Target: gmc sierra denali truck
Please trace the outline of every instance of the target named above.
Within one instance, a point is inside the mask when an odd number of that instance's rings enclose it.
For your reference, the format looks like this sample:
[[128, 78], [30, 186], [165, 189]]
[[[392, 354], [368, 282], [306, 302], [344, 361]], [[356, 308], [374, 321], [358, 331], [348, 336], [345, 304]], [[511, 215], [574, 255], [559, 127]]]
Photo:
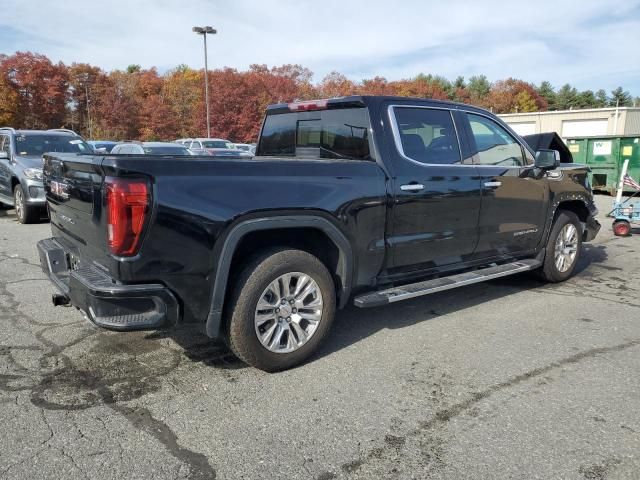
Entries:
[[222, 337], [241, 360], [260, 369], [275, 371], [293, 366], [308, 358], [327, 334], [336, 310], [353, 301], [357, 307], [374, 307], [525, 271], [535, 271], [548, 282], [560, 282], [572, 276], [584, 242], [594, 239], [599, 227], [585, 165], [560, 164], [555, 150], [532, 151], [505, 123], [487, 111], [467, 105], [421, 99], [364, 96], [274, 105], [268, 108], [254, 159], [125, 155], [50, 154], [44, 156], [44, 180], [53, 236], [38, 243], [42, 267], [60, 292], [53, 295], [54, 304], [73, 304], [98, 326], [120, 330], [166, 327], [189, 321], [202, 324], [211, 338]]

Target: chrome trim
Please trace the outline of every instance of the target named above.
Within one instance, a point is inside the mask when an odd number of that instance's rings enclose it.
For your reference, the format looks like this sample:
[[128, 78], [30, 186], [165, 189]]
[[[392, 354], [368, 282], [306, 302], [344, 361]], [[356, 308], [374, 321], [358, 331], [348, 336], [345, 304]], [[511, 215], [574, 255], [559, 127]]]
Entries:
[[[461, 108], [443, 107], [429, 106], [410, 104], [391, 104], [387, 109], [395, 145], [398, 152], [405, 159], [420, 166], [448, 166], [496, 168], [515, 169], [529, 168], [535, 166], [532, 164], [517, 166], [499, 166], [474, 163], [470, 164], [461, 163], [445, 164], [432, 164], [419, 162], [407, 156], [404, 152], [394, 111], [395, 108], [417, 108], [437, 110], [446, 110], [450, 113], [456, 134], [461, 158], [462, 158], [462, 152], [459, 134], [453, 113], [454, 110], [477, 115], [484, 117], [495, 122], [495, 118], [477, 111]], [[526, 149], [533, 155], [536, 155], [529, 146], [519, 141], [517, 134], [510, 129], [506, 123], [503, 125], [499, 123], [501, 127], [507, 126], [506, 130], [513, 137], [517, 144]]]
[[401, 185], [400, 188], [403, 191], [419, 191], [424, 189], [424, 185], [422, 184], [404, 184], [406, 185]]
[[[482, 282], [518, 273], [532, 270], [540, 266], [540, 262], [533, 263], [517, 262], [512, 263], [516, 268], [506, 271], [483, 276], [479, 275], [477, 277], [453, 283], [415, 292], [407, 292], [389, 297], [388, 303], [392, 303], [422, 296], [429, 294], [452, 289], [459, 287]], [[398, 287], [399, 291], [402, 287]]]
[[484, 182], [484, 187], [500, 187], [502, 184], [502, 182], [498, 181], [490, 181], [488, 182]]

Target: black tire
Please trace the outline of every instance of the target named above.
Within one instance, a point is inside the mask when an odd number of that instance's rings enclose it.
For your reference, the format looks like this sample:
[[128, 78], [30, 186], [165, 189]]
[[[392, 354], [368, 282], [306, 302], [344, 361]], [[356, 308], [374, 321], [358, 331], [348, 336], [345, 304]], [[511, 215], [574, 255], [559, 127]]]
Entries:
[[21, 224], [27, 224], [36, 223], [40, 218], [40, 209], [36, 207], [27, 204], [25, 200], [26, 196], [20, 184], [17, 184], [14, 189], [14, 206], [18, 220]]
[[[545, 257], [543, 265], [538, 271], [538, 275], [542, 280], [553, 283], [561, 282], [566, 280], [572, 276], [574, 272], [582, 251], [582, 225], [576, 214], [570, 211], [560, 211], [557, 215], [551, 230], [545, 250]], [[569, 267], [564, 270], [559, 269], [556, 263], [556, 245], [560, 234], [567, 225], [573, 225], [576, 230], [576, 253]]]
[[[284, 370], [300, 364], [314, 352], [326, 336], [334, 319], [336, 298], [335, 285], [329, 272], [325, 266], [319, 259], [305, 251], [291, 249], [280, 248], [266, 251], [245, 266], [236, 281], [225, 312], [226, 340], [229, 346], [236, 356], [246, 363], [259, 369], [269, 372]], [[319, 323], [307, 341], [296, 350], [288, 353], [279, 353], [271, 351], [261, 343], [256, 332], [255, 319], [257, 305], [264, 291], [280, 276], [291, 272], [299, 272], [305, 274], [314, 280], [320, 291], [322, 298], [322, 311]]]

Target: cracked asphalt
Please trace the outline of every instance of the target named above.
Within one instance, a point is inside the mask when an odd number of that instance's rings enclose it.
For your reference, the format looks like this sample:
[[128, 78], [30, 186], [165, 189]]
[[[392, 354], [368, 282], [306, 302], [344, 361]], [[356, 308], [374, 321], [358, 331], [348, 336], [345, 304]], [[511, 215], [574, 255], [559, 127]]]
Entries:
[[35, 243], [49, 235], [49, 224], [19, 225], [12, 210], [0, 210], [0, 479], [114, 479], [131, 478], [176, 479], [461, 479], [638, 479], [640, 470], [640, 229], [630, 238], [614, 238], [606, 214], [612, 198], [598, 196], [603, 228], [595, 243], [587, 245], [576, 276], [562, 285], [545, 285], [525, 274], [371, 310], [350, 308], [339, 313], [330, 336], [317, 356], [302, 367], [274, 375], [243, 366], [226, 348], [191, 329], [152, 332], [112, 333], [92, 326], [73, 308], [52, 307], [49, 295], [54, 291], [39, 268]]

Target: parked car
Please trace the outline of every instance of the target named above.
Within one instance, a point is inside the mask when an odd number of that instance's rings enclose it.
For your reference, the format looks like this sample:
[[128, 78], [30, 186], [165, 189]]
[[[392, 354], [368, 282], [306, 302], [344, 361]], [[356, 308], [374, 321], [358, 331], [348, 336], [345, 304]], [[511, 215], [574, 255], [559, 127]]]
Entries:
[[192, 140], [188, 147], [198, 155], [208, 155], [217, 157], [238, 158], [251, 158], [253, 155], [235, 148], [235, 145], [230, 141], [223, 139], [215, 139], [198, 138]]
[[123, 143], [120, 143], [113, 147], [110, 153], [113, 154], [149, 155], [167, 155], [186, 156], [195, 155], [194, 153], [184, 146], [171, 142], [127, 142]]
[[[53, 304], [75, 304], [94, 324], [117, 330], [164, 327], [189, 322], [201, 323], [211, 338], [223, 337], [236, 355], [249, 364], [269, 372], [295, 366], [310, 356], [328, 333], [336, 310], [353, 301], [357, 307], [374, 307], [521, 272], [534, 271], [547, 282], [561, 282], [573, 275], [585, 242], [592, 240], [600, 229], [585, 165], [560, 163], [555, 150], [534, 151], [502, 121], [490, 112], [467, 105], [423, 99], [360, 96], [309, 102], [269, 106], [254, 159], [150, 159], [144, 162], [122, 156], [45, 155], [44, 171], [53, 237], [38, 243], [42, 267], [59, 290]], [[94, 172], [79, 186], [74, 180], [79, 172]]]
[[255, 152], [255, 144], [237, 143], [235, 143], [234, 146], [236, 149], [247, 152], [251, 152], [251, 153]]
[[188, 146], [191, 143], [192, 139], [190, 138], [180, 138], [182, 139], [178, 139], [174, 140], [174, 143], [178, 143], [182, 145]]
[[73, 131], [64, 129], [44, 130], [18, 130], [8, 127], [2, 127], [0, 131], [0, 203], [15, 207], [18, 221], [23, 224], [37, 222], [46, 212], [46, 207], [44, 191], [42, 180], [42, 155], [48, 152], [93, 153], [92, 147]]
[[119, 142], [111, 141], [97, 140], [99, 141], [88, 141], [87, 143], [91, 145], [96, 153], [110, 153], [112, 149]]

